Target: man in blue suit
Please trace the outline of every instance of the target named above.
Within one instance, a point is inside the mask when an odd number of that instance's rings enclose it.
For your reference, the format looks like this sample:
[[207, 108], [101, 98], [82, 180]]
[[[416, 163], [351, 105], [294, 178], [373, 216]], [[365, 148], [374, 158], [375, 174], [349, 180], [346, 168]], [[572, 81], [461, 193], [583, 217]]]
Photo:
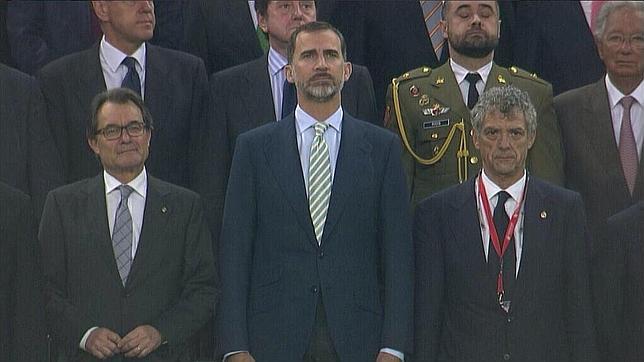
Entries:
[[411, 350], [412, 286], [412, 249], [410, 232], [408, 194], [400, 161], [401, 148], [395, 136], [375, 126], [353, 118], [343, 111], [340, 92], [353, 67], [346, 60], [346, 49], [342, 34], [327, 23], [312, 22], [298, 28], [290, 38], [286, 78], [296, 86], [298, 102], [295, 112], [279, 122], [267, 124], [243, 134], [238, 138], [227, 191], [220, 255], [223, 284], [223, 298], [217, 320], [221, 349], [228, 361], [397, 361]]

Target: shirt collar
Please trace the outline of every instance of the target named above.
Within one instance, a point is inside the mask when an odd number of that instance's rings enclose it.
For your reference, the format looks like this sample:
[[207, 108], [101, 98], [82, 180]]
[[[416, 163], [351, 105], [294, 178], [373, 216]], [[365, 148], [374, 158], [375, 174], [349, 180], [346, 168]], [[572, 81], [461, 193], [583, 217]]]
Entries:
[[[605, 82], [607, 90], [609, 100], [610, 108], [614, 109], [621, 100], [625, 95], [614, 85], [610, 79], [607, 73], [605, 77]], [[634, 91], [630, 94], [640, 105], [644, 107], [644, 81], [642, 81]]]
[[[127, 184], [127, 185], [133, 188], [136, 193], [145, 198], [147, 189], [147, 173], [144, 165], [143, 171]], [[106, 195], [109, 194], [121, 185], [123, 184], [105, 170], [103, 173], [105, 188]]]
[[288, 62], [287, 59], [271, 47], [270, 46], [268, 53], [268, 65], [269, 73], [274, 77], [278, 72], [282, 71], [285, 66]]
[[100, 43], [100, 51], [104, 58], [106, 63], [109, 67], [110, 71], [114, 73], [121, 64], [124, 59], [129, 56], [135, 58], [141, 70], [145, 69], [146, 49], [146, 44], [144, 41], [141, 45], [133, 54], [129, 55], [124, 53], [112, 45], [106, 40], [105, 36], [103, 36]]
[[493, 63], [492, 61], [477, 70], [473, 72], [469, 71], [464, 67], [455, 62], [451, 57], [450, 59], [450, 65], [458, 84], [461, 84], [465, 79], [468, 73], [478, 73], [481, 77], [483, 84], [486, 84], [488, 77], [492, 67]]
[[[527, 174], [524, 169], [523, 175], [520, 179], [510, 186], [504, 190], [517, 202], [521, 199], [523, 190], [526, 183], [527, 178]], [[483, 170], [482, 174], [482, 178], [489, 201], [499, 192], [503, 190], [490, 179]]]
[[[296, 131], [300, 134], [304, 132], [319, 122], [300, 108], [299, 104], [298, 104], [295, 111]], [[330, 128], [335, 129], [339, 134], [341, 131], [342, 122], [343, 116], [343, 111], [342, 107], [338, 107], [338, 110], [335, 112], [328, 118], [322, 122], [330, 126]]]

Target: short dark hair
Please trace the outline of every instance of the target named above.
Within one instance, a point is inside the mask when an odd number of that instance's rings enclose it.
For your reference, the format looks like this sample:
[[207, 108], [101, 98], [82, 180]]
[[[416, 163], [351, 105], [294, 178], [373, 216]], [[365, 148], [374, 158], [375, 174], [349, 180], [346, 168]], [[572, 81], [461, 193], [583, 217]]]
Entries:
[[287, 55], [288, 63], [291, 64], [292, 62], [297, 38], [300, 33], [309, 33], [325, 31], [329, 30], [335, 33], [338, 37], [340, 41], [342, 55], [345, 61], [347, 60], [347, 52], [346, 45], [344, 37], [340, 31], [329, 23], [320, 21], [316, 21], [301, 25], [293, 32], [290, 38], [287, 50]]
[[91, 116], [87, 125], [86, 132], [87, 139], [94, 139], [98, 130], [98, 114], [105, 103], [126, 104], [130, 102], [134, 104], [140, 111], [142, 115], [143, 122], [148, 130], [153, 129], [153, 120], [151, 114], [138, 94], [127, 88], [115, 88], [100, 93], [95, 96], [91, 104]]
[[473, 128], [476, 132], [481, 133], [483, 129], [483, 122], [485, 118], [490, 112], [497, 111], [506, 116], [517, 111], [523, 113], [525, 120], [528, 134], [534, 134], [537, 129], [537, 115], [528, 93], [512, 85], [500, 86], [490, 88], [483, 93], [474, 107], [471, 111], [471, 123]]
[[[255, 10], [257, 14], [264, 16], [266, 16], [267, 11], [268, 7], [268, 3], [273, 0], [255, 0], [254, 5]], [[224, 0], [227, 1], [231, 1], [229, 0]]]

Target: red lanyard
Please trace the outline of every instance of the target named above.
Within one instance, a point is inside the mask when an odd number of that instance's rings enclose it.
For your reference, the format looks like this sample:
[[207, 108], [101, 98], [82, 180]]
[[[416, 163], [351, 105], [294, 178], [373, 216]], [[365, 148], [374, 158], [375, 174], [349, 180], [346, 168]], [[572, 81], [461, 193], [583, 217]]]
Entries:
[[503, 244], [501, 244], [495, 227], [487, 194], [482, 178], [482, 174], [480, 174], [478, 178], [478, 188], [488, 227], [492, 244], [496, 253], [499, 258], [501, 267], [497, 279], [497, 294], [499, 298], [499, 302], [502, 303], [503, 301], [504, 288], [503, 283], [503, 257], [508, 247], [513, 236], [514, 232], [519, 216], [522, 205], [525, 199], [528, 181], [526, 176], [526, 181], [523, 189], [521, 198], [518, 203], [509, 221], [503, 240]]

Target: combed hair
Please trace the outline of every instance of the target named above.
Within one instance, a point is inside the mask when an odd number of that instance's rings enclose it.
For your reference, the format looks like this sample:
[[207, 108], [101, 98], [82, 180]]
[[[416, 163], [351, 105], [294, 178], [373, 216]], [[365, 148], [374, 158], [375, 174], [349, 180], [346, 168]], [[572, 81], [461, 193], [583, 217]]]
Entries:
[[526, 122], [527, 130], [529, 134], [535, 134], [537, 126], [537, 117], [535, 109], [531, 102], [527, 92], [521, 90], [511, 85], [494, 87], [487, 90], [483, 93], [471, 112], [471, 122], [472, 126], [478, 133], [482, 132], [483, 119], [491, 112], [497, 110], [502, 114], [507, 116], [516, 111], [523, 112]]
[[342, 55], [345, 61], [347, 60], [347, 52], [346, 45], [344, 37], [340, 31], [329, 23], [320, 21], [313, 22], [307, 23], [298, 27], [292, 34], [289, 41], [287, 51], [288, 59], [288, 63], [292, 64], [293, 57], [294, 55], [295, 45], [297, 38], [300, 33], [310, 33], [324, 31], [328, 30], [332, 31], [337, 35], [340, 40], [341, 49]]
[[606, 1], [600, 10], [597, 16], [595, 23], [595, 28], [593, 29], [593, 33], [596, 39], [602, 39], [604, 35], [607, 20], [610, 15], [615, 11], [625, 7], [630, 8], [634, 12], [639, 12], [640, 16], [644, 16], [644, 1]]
[[127, 88], [115, 88], [100, 93], [95, 96], [91, 104], [91, 116], [87, 125], [86, 134], [88, 139], [93, 139], [96, 135], [98, 124], [98, 114], [100, 110], [105, 103], [126, 104], [130, 102], [134, 104], [141, 112], [144, 123], [148, 129], [153, 129], [153, 120], [151, 115], [140, 96], [133, 91]]

